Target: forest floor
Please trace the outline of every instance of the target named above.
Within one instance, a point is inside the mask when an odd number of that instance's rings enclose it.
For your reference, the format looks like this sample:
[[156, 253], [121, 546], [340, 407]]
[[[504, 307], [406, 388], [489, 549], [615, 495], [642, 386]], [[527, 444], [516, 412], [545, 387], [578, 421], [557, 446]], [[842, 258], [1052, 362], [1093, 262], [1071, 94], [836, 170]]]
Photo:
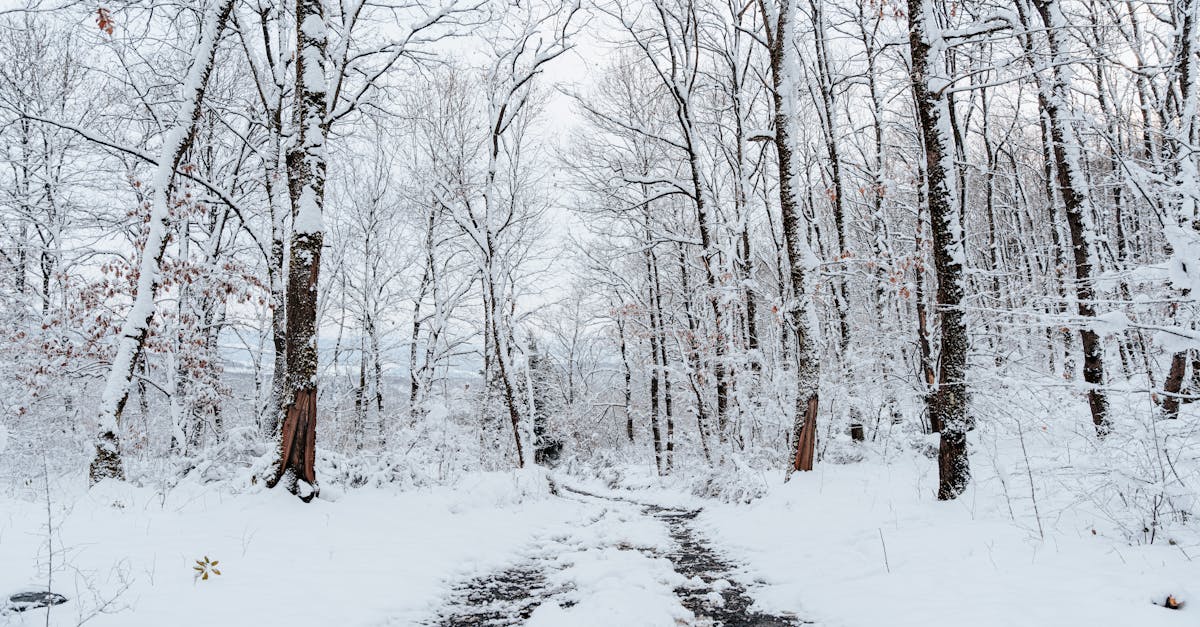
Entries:
[[[955, 504], [931, 500], [928, 463], [914, 460], [830, 466], [785, 482], [764, 474], [765, 495], [747, 504], [700, 498], [640, 467], [617, 468], [602, 479], [554, 474], [554, 491], [543, 472], [470, 473], [452, 487], [412, 489], [363, 488], [341, 492], [329, 486], [308, 506], [287, 495], [261, 489], [235, 494], [187, 482], [170, 490], [112, 484], [87, 491], [78, 486], [52, 486], [47, 500], [0, 498], [0, 595], [50, 588], [70, 601], [49, 610], [0, 613], [3, 627], [85, 624], [106, 627], [285, 625], [367, 627], [506, 625], [549, 627], [779, 626], [809, 624], [857, 627], [1044, 625], [1102, 627], [1196, 625], [1195, 606], [1173, 611], [1154, 605], [1170, 594], [1200, 606], [1200, 567], [1190, 559], [1200, 551], [1188, 544], [1137, 545], [1096, 532], [1060, 511], [1045, 513], [1045, 539], [1025, 519], [981, 488]], [[194, 565], [207, 557], [222, 573], [198, 580]]]

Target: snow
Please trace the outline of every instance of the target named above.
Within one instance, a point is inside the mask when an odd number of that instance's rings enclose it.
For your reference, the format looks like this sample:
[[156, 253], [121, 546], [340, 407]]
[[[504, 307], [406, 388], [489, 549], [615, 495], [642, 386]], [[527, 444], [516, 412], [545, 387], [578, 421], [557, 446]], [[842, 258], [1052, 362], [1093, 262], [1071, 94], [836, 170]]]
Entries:
[[1129, 547], [1086, 532], [1053, 535], [1044, 541], [982, 505], [982, 496], [972, 493], [953, 503], [931, 502], [929, 491], [936, 483], [936, 470], [900, 464], [883, 469], [866, 463], [795, 476], [787, 485], [776, 485], [769, 496], [749, 506], [724, 505], [710, 507], [700, 520], [708, 532], [732, 548], [731, 555], [752, 565], [746, 580], [761, 582], [757, 598], [766, 609], [798, 609], [803, 617], [822, 624], [907, 626], [968, 625], [975, 627], [1023, 625], [1140, 626], [1194, 624], [1194, 617], [1157, 607], [1169, 593], [1183, 598], [1200, 593], [1195, 579], [1200, 570], [1172, 546]]
[[307, 91], [324, 93], [326, 86], [326, 82], [324, 62], [324, 58], [319, 49], [313, 46], [304, 47], [303, 54], [304, 63], [303, 78], [304, 86]]
[[550, 585], [570, 589], [568, 593], [539, 607], [531, 617], [527, 627], [591, 626], [602, 627], [613, 625], [642, 626], [673, 625], [692, 617], [691, 612], [683, 608], [672, 590], [685, 583], [684, 578], [674, 571], [668, 559], [655, 555], [669, 549], [671, 541], [663, 525], [639, 512], [637, 506], [600, 501], [601, 512], [564, 542], [569, 551], [558, 555], [554, 562], [558, 570], [549, 577]]
[[[166, 493], [112, 483], [85, 493], [80, 486], [56, 492], [52, 504], [55, 548], [53, 588], [72, 598], [67, 604], [51, 611], [51, 625], [74, 625], [110, 598], [113, 612], [98, 614], [87, 623], [94, 626], [133, 627], [181, 624], [330, 626], [335, 625], [409, 625], [428, 617], [448, 592], [448, 584], [495, 568], [513, 559], [530, 535], [549, 529], [560, 532], [590, 506], [548, 498], [546, 482], [533, 486], [528, 473], [474, 473], [458, 485], [403, 493], [387, 489], [352, 489], [332, 503], [324, 497], [336, 490], [322, 490], [322, 497], [306, 505], [285, 491], [263, 490], [231, 495], [209, 487], [188, 484]], [[0, 595], [46, 588], [46, 505], [0, 498]], [[221, 575], [194, 582], [192, 566], [206, 556], [220, 562]], [[5, 626], [44, 625], [45, 614], [33, 611], [26, 616], [0, 617]]]
[[685, 623], [693, 614], [681, 605], [674, 595], [673, 588], [684, 583], [682, 577], [673, 571], [668, 559], [649, 557], [641, 552], [616, 548], [603, 548], [585, 551], [572, 556], [570, 566], [555, 579], [559, 582], [571, 582], [577, 587], [570, 596], [578, 602], [565, 609], [556, 601], [542, 605], [535, 611], [526, 627], [560, 627], [567, 625], [578, 627], [608, 627], [614, 625], [633, 627], [653, 627]]
[[[109, 481], [88, 492], [80, 485], [51, 484], [50, 523], [45, 502], [0, 498], [0, 594], [46, 589], [46, 528], [53, 529], [53, 588], [72, 600], [50, 611], [51, 625], [72, 625], [90, 616], [89, 625], [135, 627], [176, 624], [184, 615], [197, 624], [328, 626], [416, 625], [434, 620], [449, 603], [456, 584], [519, 564], [537, 563], [551, 592], [524, 624], [530, 627], [699, 625], [673, 590], [706, 586], [700, 579], [686, 580], [665, 556], [673, 545], [664, 523], [643, 511], [640, 503], [703, 509], [694, 527], [738, 567], [728, 576], [746, 586], [758, 612], [791, 613], [820, 624], [854, 626], [1025, 625], [1144, 627], [1194, 624], [1193, 610], [1173, 612], [1154, 605], [1170, 593], [1185, 600], [1198, 598], [1197, 570], [1184, 544], [1129, 545], [1075, 509], [1045, 509], [1046, 537], [1041, 539], [1021, 503], [1008, 514], [997, 486], [1009, 470], [1023, 472], [1019, 460], [984, 462], [989, 443], [974, 441], [976, 483], [958, 502], [940, 503], [932, 498], [937, 472], [932, 460], [914, 454], [847, 465], [822, 465], [785, 483], [781, 473], [766, 475], [767, 495], [750, 503], [721, 503], [687, 494], [683, 479], [658, 479], [647, 466], [621, 468], [604, 479], [559, 476], [556, 497], [542, 469], [468, 474], [454, 485], [399, 491], [389, 488], [327, 489], [309, 505], [284, 492], [256, 488], [233, 494], [228, 487], [187, 483], [166, 492]], [[219, 562], [220, 575], [197, 581], [192, 566], [204, 557]], [[44, 625], [45, 612], [6, 616], [5, 626]], [[716, 605], [729, 581], [716, 579], [707, 594]], [[574, 493], [571, 486], [598, 496]]]
[[[1095, 32], [1075, 28], [1056, 0], [1025, 52], [1014, 12], [912, 0], [915, 12], [880, 2], [878, 16], [773, 2], [658, 27], [614, 7], [628, 34], [584, 62], [605, 80], [579, 99], [587, 114], [576, 135], [547, 133], [542, 101], [558, 91], [542, 70], [577, 44], [566, 19], [580, 4], [540, 3], [494, 14], [468, 3], [399, 11], [354, 0], [326, 16], [319, 3], [303, 1], [299, 31], [272, 11], [238, 27], [247, 40], [219, 42], [233, 0], [219, 0], [204, 15], [135, 32], [110, 34], [148, 69], [191, 66], [178, 84], [156, 85], [137, 117], [162, 123], [147, 138], [103, 137], [43, 120], [45, 209], [21, 201], [10, 244], [24, 254], [28, 215], [54, 216], [54, 240], [35, 248], [57, 260], [7, 287], [8, 411], [0, 432], [0, 625], [433, 625], [469, 605], [472, 582], [539, 582], [526, 625], [706, 625], [700, 602], [741, 608], [744, 590], [762, 611], [838, 626], [1049, 625], [1124, 626], [1197, 624], [1200, 541], [1200, 402], [1164, 412], [1162, 384], [1172, 353], [1200, 348], [1195, 297], [1200, 294], [1200, 172], [1194, 148], [1200, 99], [1193, 41], [1149, 14], [1125, 34], [1117, 14], [1096, 16]], [[929, 196], [968, 205], [934, 214], [940, 256], [962, 267], [971, 350], [972, 485], [956, 502], [935, 500], [937, 435], [926, 434], [925, 385], [915, 371], [911, 281], [938, 274], [912, 246], [921, 181], [910, 172], [925, 139], [941, 150]], [[299, 188], [291, 259], [315, 263], [317, 236], [331, 226], [316, 332], [302, 340], [332, 361], [310, 375], [322, 389], [318, 464], [322, 487], [299, 482], [311, 505], [249, 481], [266, 473], [278, 438], [268, 438], [271, 339], [288, 267], [261, 270], [285, 251], [286, 192]], [[876, 215], [852, 215], [855, 264], [823, 263], [827, 223], [820, 127], [840, 150], [864, 208], [874, 194]], [[785, 169], [798, 207], [786, 251], [778, 251], [778, 153], [766, 145], [729, 145], [726, 122], [769, 123], [770, 77], [780, 82], [777, 128], [749, 132], [793, 150]], [[1069, 242], [1048, 206], [1060, 201], [1037, 165], [1061, 170], [1094, 267], [1099, 293], [1071, 292]], [[212, 293], [209, 305], [152, 323], [156, 307], [184, 301], [198, 251], [272, 305]], [[819, 468], [784, 481], [788, 425], [808, 389], [821, 388]], [[181, 319], [201, 311], [217, 357], [236, 339], [244, 364], [205, 362], [214, 379], [191, 399]], [[83, 486], [94, 419], [120, 440], [129, 482]], [[648, 201], [636, 184], [695, 197], [706, 256], [721, 251], [721, 288], [696, 294], [688, 196]], [[514, 464], [512, 424], [528, 458], [539, 416], [564, 443], [563, 470], [486, 471]], [[908, 21], [931, 55], [917, 92], [934, 94], [928, 138], [915, 134], [904, 29]], [[647, 435], [647, 372], [654, 372], [675, 455], [673, 476], [657, 477]], [[742, 376], [703, 462], [698, 407], [713, 401], [712, 372], [727, 365]], [[100, 57], [83, 88], [52, 97], [69, 120], [99, 87], [139, 82]], [[845, 355], [820, 329], [841, 298], [827, 289], [847, 279], [855, 337]], [[765, 58], [736, 40], [780, 19], [780, 76], [763, 77]], [[510, 423], [476, 357], [487, 346], [524, 407]], [[85, 18], [46, 14], [47, 42], [108, 40]], [[50, 588], [71, 598], [65, 606], [26, 615], [6, 614], [9, 593]], [[371, 206], [422, 207], [429, 237], [414, 245], [412, 217], [357, 224], [365, 197]], [[1104, 385], [1083, 381], [1076, 330], [1103, 334]], [[525, 338], [556, 343], [545, 355], [561, 363], [565, 381], [535, 378]], [[1037, 109], [1052, 115], [1063, 163], [1040, 165]], [[1101, 388], [1110, 399], [1113, 432], [1097, 438], [1083, 396]], [[839, 124], [807, 102], [833, 73], [839, 86]], [[673, 120], [645, 80], [700, 100]], [[182, 183], [176, 171], [199, 154], [217, 182]], [[551, 235], [570, 221], [588, 233], [560, 257]], [[989, 248], [982, 250], [980, 175], [1000, 184], [988, 198]], [[698, 61], [656, 78], [650, 66], [672, 50]], [[973, 106], [989, 93], [1000, 134], [978, 127]], [[681, 543], [707, 555], [704, 577], [682, 566]], [[646, 359], [646, 312], [669, 364]], [[351, 244], [363, 232], [386, 253], [387, 269]], [[221, 63], [220, 102], [201, 102], [212, 64]], [[618, 323], [627, 393], [621, 403], [611, 323]], [[751, 296], [758, 295], [761, 346], [748, 347]], [[950, 91], [961, 91], [962, 142], [951, 127]], [[863, 417], [869, 442], [850, 443], [844, 425]], [[183, 447], [185, 414], [203, 430], [202, 442]], [[148, 206], [142, 253], [126, 240]], [[53, 279], [40, 312], [28, 279]], [[542, 381], [570, 397], [538, 408]], [[396, 113], [399, 128], [381, 128], [365, 108]], [[681, 144], [693, 147], [691, 179], [679, 179]], [[804, 316], [798, 338], [780, 330], [798, 309]], [[1169, 594], [1189, 603], [1181, 613], [1155, 607]], [[544, 282], [574, 278], [559, 303]], [[281, 146], [303, 153], [284, 178]], [[1068, 312], [1089, 299], [1104, 313], [1090, 318]], [[117, 424], [137, 364], [140, 389]], [[389, 410], [357, 411], [382, 389]], [[194, 564], [212, 559], [221, 571], [197, 580]], [[718, 66], [727, 51], [747, 91]], [[238, 68], [276, 73], [255, 87]], [[383, 363], [388, 381], [354, 384]], [[120, 106], [98, 111], [100, 121], [128, 119]], [[637, 62], [624, 53], [630, 37], [646, 46]], [[162, 147], [159, 155], [119, 145], [133, 140]], [[804, 286], [787, 281], [788, 260], [804, 273]], [[404, 374], [423, 384], [406, 405]], [[761, 282], [741, 277], [742, 262], [757, 267]], [[1089, 59], [1112, 60], [1090, 81]], [[871, 138], [890, 153], [867, 159]], [[979, 139], [1001, 142], [981, 160]], [[658, 244], [681, 252], [653, 262]], [[757, 160], [750, 182], [741, 150]], [[274, 255], [259, 240], [270, 225]], [[883, 134], [857, 132], [873, 119]], [[815, 33], [820, 67], [810, 67]]]
[[298, 203], [298, 209], [293, 226], [295, 232], [300, 233], [317, 234], [324, 233], [323, 214], [315, 196], [315, 192], [312, 187], [307, 185], [302, 188]]
[[322, 41], [325, 39], [327, 30], [323, 20], [317, 15], [308, 15], [304, 20], [300, 27], [305, 36], [312, 39]]
[[[771, 479], [769, 495], [748, 505], [715, 503], [673, 492], [675, 503], [706, 506], [698, 521], [699, 528], [744, 569], [735, 574], [756, 600], [756, 609], [771, 612], [796, 612], [801, 618], [823, 624], [850, 626], [970, 625], [974, 627], [1032, 625], [1121, 627], [1195, 624], [1188, 611], [1174, 612], [1158, 607], [1169, 593], [1185, 600], [1200, 593], [1196, 578], [1200, 571], [1180, 548], [1165, 543], [1134, 547], [1101, 533], [1092, 534], [1090, 522], [1066, 512], [1057, 513], [1044, 541], [1028, 526], [1014, 523], [995, 494], [997, 480], [976, 457], [977, 480], [990, 488], [974, 487], [958, 502], [940, 503], [931, 497], [936, 485], [936, 468], [929, 460], [907, 459], [842, 466], [821, 466], [813, 473], [797, 473], [785, 484], [780, 473]], [[629, 489], [614, 491], [630, 498], [652, 499], [663, 494], [661, 488], [642, 488], [644, 473], [620, 480]]]
[[1127, 315], [1121, 311], [1111, 311], [1095, 316], [1094, 319], [1090, 320], [1088, 325], [1092, 330], [1101, 335], [1118, 334], [1124, 331], [1130, 327], [1131, 322]]

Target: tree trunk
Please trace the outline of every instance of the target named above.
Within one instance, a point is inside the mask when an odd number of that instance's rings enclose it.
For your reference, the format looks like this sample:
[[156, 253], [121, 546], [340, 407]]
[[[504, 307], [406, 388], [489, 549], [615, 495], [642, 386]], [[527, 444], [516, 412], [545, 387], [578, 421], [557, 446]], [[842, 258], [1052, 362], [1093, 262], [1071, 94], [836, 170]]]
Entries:
[[[1085, 320], [1095, 318], [1094, 259], [1093, 240], [1095, 236], [1091, 213], [1091, 201], [1082, 168], [1080, 147], [1068, 115], [1070, 91], [1065, 65], [1068, 60], [1061, 49], [1061, 32], [1066, 25], [1057, 0], [1034, 0], [1045, 29], [1051, 62], [1050, 84], [1039, 78], [1040, 100], [1049, 120], [1060, 193], [1063, 199], [1071, 240], [1075, 267], [1077, 312]], [[1097, 434], [1102, 437], [1110, 431], [1107, 399], [1100, 387], [1104, 384], [1103, 352], [1098, 334], [1087, 325], [1079, 330], [1084, 357], [1083, 377], [1088, 386], [1088, 403]]]
[[289, 186], [292, 190], [294, 223], [291, 239], [286, 298], [287, 337], [286, 347], [288, 403], [281, 424], [279, 459], [275, 475], [268, 482], [269, 488], [280, 484], [306, 502], [317, 496], [319, 490], [314, 469], [317, 414], [318, 337], [317, 330], [318, 282], [323, 235], [322, 219], [326, 173], [325, 139], [327, 134], [325, 69], [326, 31], [321, 0], [296, 0], [297, 42], [295, 105], [299, 126], [299, 141], [287, 157]]
[[[414, 308], [409, 360], [410, 390], [409, 399], [410, 415], [415, 417], [422, 410], [419, 406], [423, 398], [420, 387], [422, 383], [418, 370], [417, 358], [418, 346], [422, 324], [421, 310], [424, 298], [429, 293], [431, 284], [434, 280], [435, 264], [435, 247], [434, 232], [438, 207], [436, 198], [426, 219], [424, 238], [424, 267], [417, 295], [413, 300]], [[422, 368], [429, 367], [427, 362]]]
[[678, 245], [677, 249], [682, 291], [682, 304], [688, 331], [688, 340], [686, 348], [690, 370], [689, 380], [695, 397], [697, 427], [702, 449], [705, 455], [706, 460], [711, 462], [711, 456], [708, 444], [708, 414], [703, 392], [703, 373], [700, 357], [700, 348], [697, 343], [698, 327], [690, 305], [690, 298], [691, 290], [683, 245]]
[[1164, 384], [1164, 397], [1161, 404], [1163, 416], [1167, 418], [1177, 418], [1179, 409], [1184, 378], [1187, 366], [1187, 351], [1180, 351], [1173, 354], [1169, 371]]
[[794, 151], [793, 127], [799, 78], [793, 75], [796, 63], [787, 58], [787, 52], [795, 41], [795, 9], [790, 0], [779, 0], [771, 6], [764, 1], [760, 3], [766, 25], [773, 93], [775, 131], [774, 140], [778, 161], [780, 206], [784, 244], [790, 269], [788, 276], [792, 294], [786, 317], [795, 342], [796, 374], [796, 391], [792, 445], [795, 449], [788, 471], [811, 471], [815, 460], [817, 411], [819, 403], [819, 364], [814, 342], [815, 328], [809, 310], [806, 273], [815, 269], [816, 260], [807, 240], [807, 233], [797, 196], [797, 178], [802, 168]]
[[515, 374], [509, 359], [509, 348], [507, 325], [502, 329], [500, 322], [503, 313], [492, 268], [494, 249], [490, 231], [487, 236], [486, 267], [484, 274], [484, 284], [485, 304], [491, 313], [488, 317], [491, 335], [491, 345], [497, 371], [501, 381], [501, 388], [513, 431], [518, 468], [523, 468], [526, 464], [525, 453], [521, 436], [521, 415], [516, 396], [516, 390], [511, 377]]
[[[830, 63], [824, 11], [825, 0], [811, 0], [813, 28], [821, 112], [822, 128], [832, 187], [828, 192], [833, 212], [836, 242], [835, 264], [843, 263], [850, 255], [846, 241], [845, 192], [837, 135], [837, 122], [834, 98], [834, 79]], [[834, 304], [838, 322], [838, 337], [839, 361], [842, 367], [842, 393], [847, 395], [851, 433], [862, 434], [861, 411], [854, 395], [856, 389], [853, 358], [850, 354], [849, 296], [848, 283], [844, 271], [834, 278]]]
[[133, 304], [122, 326], [117, 351], [107, 378], [98, 413], [99, 432], [95, 442], [95, 455], [89, 470], [90, 483], [94, 484], [105, 479], [124, 479], [119, 440], [117, 433], [120, 418], [128, 397], [137, 356], [142, 352], [155, 309], [155, 295], [159, 286], [161, 265], [168, 241], [171, 196], [174, 189], [176, 173], [194, 138], [197, 125], [201, 115], [204, 96], [213, 67], [218, 43], [233, 6], [233, 0], [222, 0], [213, 13], [206, 16], [201, 29], [201, 38], [193, 53], [193, 62], [183, 82], [182, 104], [176, 113], [174, 122], [166, 134], [155, 175], [147, 241], [141, 255], [137, 285]]
[[[925, 208], [927, 204], [925, 189], [925, 170], [923, 166], [918, 165], [919, 180], [914, 253], [914, 295], [917, 324], [919, 372], [923, 391], [923, 398], [928, 408], [932, 406], [931, 397], [936, 389], [937, 380], [936, 367], [930, 337], [925, 280], [926, 271], [924, 234], [925, 228]], [[937, 433], [941, 431], [940, 417], [932, 411], [927, 411], [929, 421], [930, 433]]]
[[950, 131], [949, 103], [942, 90], [950, 83], [945, 75], [944, 42], [941, 38], [933, 0], [908, 0], [909, 40], [912, 63], [911, 76], [925, 155], [926, 191], [934, 248], [934, 262], [937, 278], [937, 303], [941, 318], [941, 347], [937, 388], [927, 399], [931, 421], [940, 428], [938, 500], [951, 500], [962, 494], [969, 482], [970, 474], [965, 435], [973, 425], [968, 410], [966, 367], [969, 342], [963, 312], [960, 307], [964, 290], [964, 257], [962, 228], [957, 207], [955, 149]]
[[624, 409], [626, 421], [626, 435], [629, 443], [633, 445], [635, 441], [634, 422], [632, 411], [632, 388], [631, 383], [632, 373], [627, 354], [627, 344], [625, 330], [625, 324], [621, 312], [617, 312], [617, 323], [618, 337], [623, 374]]

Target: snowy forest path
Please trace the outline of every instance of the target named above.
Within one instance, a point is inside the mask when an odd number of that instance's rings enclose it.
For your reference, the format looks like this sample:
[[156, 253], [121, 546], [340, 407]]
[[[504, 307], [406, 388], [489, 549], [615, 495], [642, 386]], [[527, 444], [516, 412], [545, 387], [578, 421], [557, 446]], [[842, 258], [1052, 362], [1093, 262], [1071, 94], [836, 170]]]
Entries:
[[[428, 625], [440, 627], [483, 627], [579, 624], [569, 618], [572, 612], [586, 624], [605, 624], [605, 617], [596, 615], [607, 600], [636, 616], [637, 624], [660, 624], [654, 620], [661, 612], [664, 625], [690, 625], [696, 627], [788, 627], [810, 623], [791, 615], [772, 615], [752, 610], [753, 601], [744, 586], [728, 577], [735, 568], [694, 529], [693, 523], [700, 510], [665, 506], [595, 493], [560, 485], [562, 497], [603, 506], [598, 515], [581, 525], [579, 537], [558, 535], [535, 540], [526, 556], [513, 565], [455, 585], [448, 603]], [[652, 547], [619, 539], [638, 528], [665, 531], [670, 540]], [[608, 588], [596, 588], [594, 564], [585, 563], [598, 551], [608, 556], [598, 562], [617, 569]], [[591, 534], [588, 527], [609, 528], [622, 527], [624, 532]]]

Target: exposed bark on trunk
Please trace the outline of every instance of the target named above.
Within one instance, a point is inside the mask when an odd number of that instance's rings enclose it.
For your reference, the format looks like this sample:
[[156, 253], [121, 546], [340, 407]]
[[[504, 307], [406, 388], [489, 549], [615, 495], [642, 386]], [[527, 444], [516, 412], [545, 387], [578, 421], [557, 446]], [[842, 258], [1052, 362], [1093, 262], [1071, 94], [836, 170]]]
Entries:
[[1172, 358], [1170, 368], [1164, 384], [1164, 397], [1161, 403], [1162, 413], [1165, 418], [1177, 418], [1179, 409], [1184, 378], [1187, 366], [1187, 351], [1175, 352]]
[[128, 399], [134, 367], [148, 335], [155, 308], [155, 294], [159, 285], [161, 265], [168, 241], [169, 208], [178, 170], [194, 138], [209, 78], [213, 69], [218, 43], [233, 6], [233, 0], [223, 0], [211, 15], [206, 16], [202, 26], [200, 40], [194, 51], [192, 66], [184, 79], [181, 105], [169, 130], [157, 166], [147, 242], [140, 256], [138, 281], [133, 304], [122, 326], [116, 355], [108, 375], [98, 414], [99, 431], [95, 443], [95, 455], [88, 470], [91, 484], [110, 478], [123, 479], [124, 473], [117, 430], [124, 407]]
[[816, 420], [818, 408], [818, 396], [811, 395], [806, 398], [803, 408], [803, 422], [799, 421], [795, 428], [794, 443], [795, 456], [792, 465], [792, 470], [799, 471], [810, 471], [814, 468], [816, 444]]
[[795, 44], [795, 9], [790, 0], [779, 0], [768, 5], [768, 0], [758, 0], [766, 28], [772, 84], [775, 131], [774, 140], [778, 161], [780, 206], [784, 244], [786, 248], [792, 297], [787, 313], [787, 320], [795, 342], [796, 374], [796, 393], [792, 443], [794, 450], [788, 471], [809, 471], [815, 462], [817, 412], [819, 404], [819, 364], [814, 342], [816, 333], [809, 309], [806, 275], [815, 266], [813, 253], [807, 240], [807, 232], [798, 202], [797, 177], [802, 169], [794, 150], [793, 128], [795, 112], [794, 101], [798, 94], [793, 60], [788, 58], [790, 47]]
[[936, 390], [928, 399], [931, 421], [940, 428], [938, 500], [951, 500], [961, 495], [969, 482], [970, 474], [965, 435], [973, 425], [969, 412], [966, 379], [966, 369], [969, 341], [961, 305], [964, 289], [964, 252], [962, 246], [962, 228], [957, 207], [955, 149], [950, 131], [949, 104], [942, 89], [950, 83], [945, 75], [944, 43], [937, 23], [934, 0], [908, 0], [909, 42], [912, 61], [911, 76], [925, 156], [926, 190], [934, 248], [934, 263], [938, 282], [937, 301], [941, 322], [939, 373]]
[[315, 387], [295, 390], [281, 426], [281, 437], [280, 441], [281, 459], [286, 460], [286, 466], [279, 476], [268, 483], [271, 488], [281, 481], [304, 501], [308, 501], [317, 495], [316, 491], [301, 487], [303, 482], [314, 488], [317, 486], [314, 467], [315, 461], [315, 433], [317, 417], [317, 392]]
[[326, 174], [325, 140], [327, 136], [325, 67], [327, 39], [321, 0], [296, 0], [297, 39], [295, 109], [299, 130], [299, 140], [286, 159], [295, 219], [291, 239], [286, 298], [287, 339], [286, 346], [288, 403], [281, 423], [279, 459], [275, 474], [268, 482], [269, 487], [281, 485], [307, 502], [319, 494], [314, 467], [317, 415], [317, 376], [318, 372], [317, 327], [318, 283], [323, 235], [322, 217]]

